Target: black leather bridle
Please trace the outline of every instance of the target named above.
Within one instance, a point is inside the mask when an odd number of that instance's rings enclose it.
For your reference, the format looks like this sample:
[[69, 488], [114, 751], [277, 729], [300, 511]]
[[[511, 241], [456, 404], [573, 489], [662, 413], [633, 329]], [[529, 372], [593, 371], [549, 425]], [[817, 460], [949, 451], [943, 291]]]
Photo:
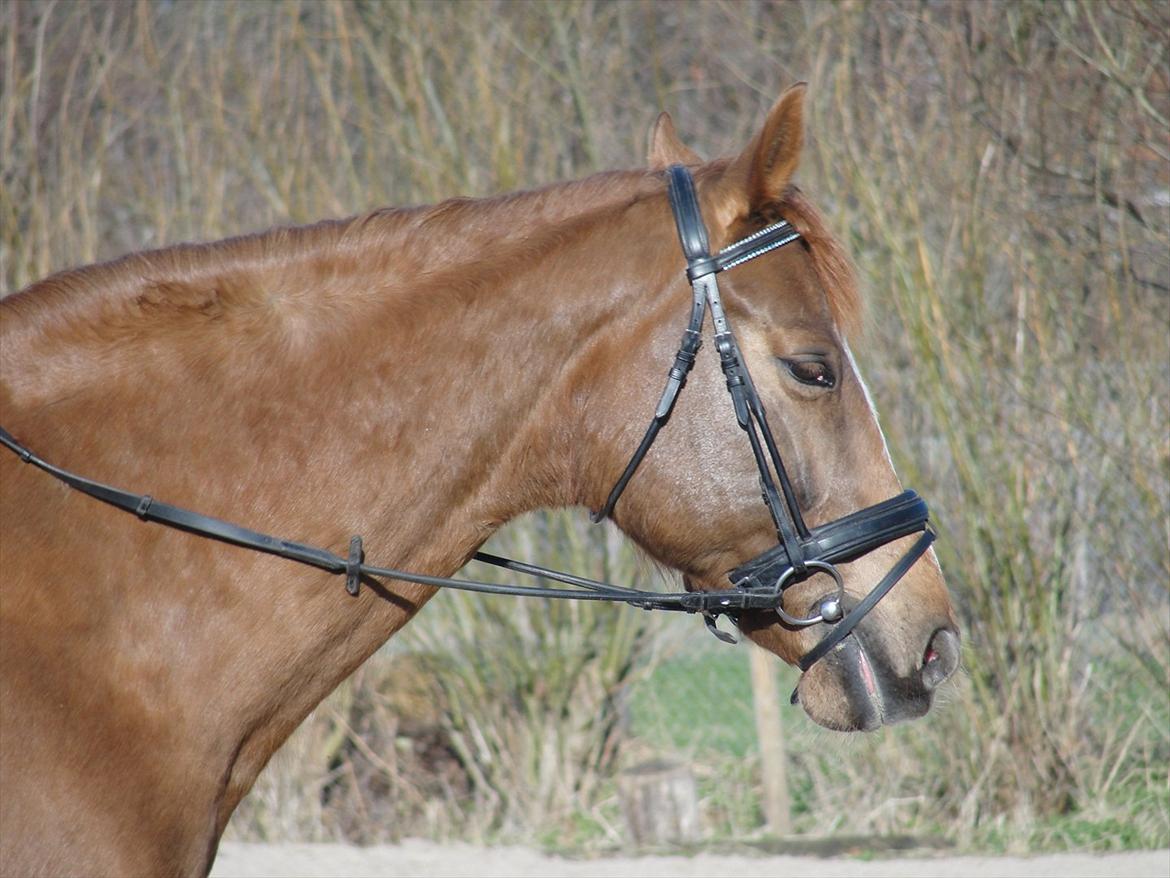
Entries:
[[[763, 499], [776, 528], [779, 544], [728, 573], [733, 587], [756, 598], [765, 596], [768, 606], [789, 627], [805, 627], [823, 622], [833, 625], [827, 635], [798, 662], [804, 671], [843, 640], [927, 550], [936, 536], [929, 526], [927, 503], [913, 490], [810, 530], [806, 525], [762, 404], [723, 309], [716, 275], [800, 239], [799, 233], [783, 219], [711, 255], [692, 175], [683, 165], [668, 167], [669, 197], [693, 292], [691, 317], [652, 422], [602, 508], [590, 515], [596, 523], [609, 515], [668, 417], [698, 353], [706, 310], [710, 309], [714, 331], [714, 341], [739, 426], [747, 433], [758, 470]], [[923, 534], [875, 587], [846, 614], [843, 579], [835, 564], [852, 560], [894, 540], [918, 532]], [[791, 616], [783, 607], [784, 590], [820, 572], [833, 577], [836, 592], [821, 601], [816, 612], [804, 617]], [[706, 615], [709, 626], [720, 639], [730, 639], [712, 626], [712, 614]], [[735, 618], [738, 612], [728, 608], [722, 612]]]
[[[706, 312], [710, 307], [716, 347], [739, 425], [747, 432], [759, 472], [763, 497], [776, 528], [779, 544], [729, 572], [730, 590], [663, 593], [618, 586], [482, 552], [475, 552], [474, 559], [519, 573], [569, 584], [573, 589], [516, 586], [434, 576], [365, 564], [362, 538], [354, 535], [345, 558], [322, 548], [282, 539], [85, 478], [44, 461], [0, 426], [0, 443], [29, 463], [79, 491], [142, 518], [200, 536], [263, 552], [345, 576], [348, 593], [357, 596], [362, 578], [400, 580], [430, 586], [501, 595], [618, 602], [643, 608], [700, 613], [715, 636], [734, 643], [734, 639], [714, 626], [719, 614], [737, 620], [744, 611], [773, 611], [790, 627], [805, 627], [823, 622], [832, 626], [824, 638], [797, 663], [804, 671], [840, 643], [923, 555], [933, 540], [926, 504], [913, 490], [811, 529], [806, 527], [759, 397], [723, 310], [716, 275], [799, 239], [799, 233], [785, 221], [773, 224], [712, 255], [691, 176], [686, 168], [675, 165], [667, 170], [671, 203], [693, 291], [691, 317], [649, 428], [600, 510], [590, 513], [595, 523], [609, 516], [671, 412], [699, 351]], [[836, 566], [914, 532], [922, 535], [866, 596], [846, 612], [843, 579]], [[818, 573], [829, 574], [837, 585], [834, 593], [821, 601], [816, 612], [804, 617], [791, 616], [782, 606], [785, 589]]]

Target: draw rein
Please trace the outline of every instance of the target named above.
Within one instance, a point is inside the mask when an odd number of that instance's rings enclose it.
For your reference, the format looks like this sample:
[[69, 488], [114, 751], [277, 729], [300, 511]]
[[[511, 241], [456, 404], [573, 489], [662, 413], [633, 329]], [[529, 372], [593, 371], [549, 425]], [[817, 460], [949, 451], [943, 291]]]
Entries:
[[[913, 490], [810, 530], [804, 522], [759, 397], [729, 325], [720, 300], [716, 275], [799, 239], [799, 232], [782, 220], [711, 255], [691, 174], [678, 164], [668, 169], [670, 199], [693, 293], [691, 317], [650, 426], [600, 510], [590, 516], [595, 523], [607, 518], [671, 413], [699, 350], [706, 311], [710, 307], [715, 341], [738, 423], [747, 432], [759, 472], [762, 494], [777, 530], [779, 544], [730, 572], [731, 590], [666, 593], [623, 587], [479, 551], [472, 559], [522, 574], [563, 583], [575, 589], [520, 586], [435, 576], [365, 564], [362, 537], [353, 536], [345, 558], [320, 547], [282, 539], [79, 476], [43, 460], [0, 426], [0, 443], [34, 466], [79, 491], [147, 521], [287, 559], [345, 577], [346, 592], [356, 597], [363, 578], [400, 580], [428, 586], [497, 595], [618, 602], [649, 610], [668, 610], [702, 614], [709, 629], [722, 640], [734, 643], [734, 638], [714, 626], [718, 615], [728, 615], [734, 622], [743, 611], [773, 611], [791, 628], [827, 622], [831, 629], [798, 663], [804, 671], [838, 645], [926, 551], [934, 538], [925, 503]], [[851, 560], [893, 540], [918, 532], [922, 535], [863, 599], [847, 609], [843, 580], [834, 563]], [[837, 589], [808, 617], [792, 617], [782, 607], [784, 589], [817, 573], [829, 574]]]

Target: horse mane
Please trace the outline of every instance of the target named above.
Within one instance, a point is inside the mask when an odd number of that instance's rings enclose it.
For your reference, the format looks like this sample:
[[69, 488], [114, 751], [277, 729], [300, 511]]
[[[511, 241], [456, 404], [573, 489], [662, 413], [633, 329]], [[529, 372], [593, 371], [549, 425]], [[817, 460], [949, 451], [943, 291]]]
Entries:
[[[72, 316], [90, 324], [95, 316], [108, 326], [132, 327], [162, 310], [210, 316], [233, 309], [247, 310], [304, 298], [341, 276], [361, 258], [365, 271], [385, 270], [399, 277], [433, 273], [468, 256], [477, 243], [499, 242], [511, 236], [530, 244], [537, 229], [546, 228], [567, 213], [631, 201], [654, 193], [654, 175], [647, 171], [608, 171], [579, 180], [484, 198], [455, 197], [429, 206], [386, 207], [347, 217], [301, 226], [282, 226], [206, 243], [183, 243], [129, 254], [104, 262], [59, 271], [0, 301], [28, 317], [73, 323]], [[412, 246], [425, 234], [439, 242], [428, 248]]]
[[[532, 227], [549, 228], [566, 210], [627, 204], [654, 194], [661, 185], [660, 173], [646, 170], [602, 172], [580, 180], [484, 198], [452, 198], [430, 206], [381, 208], [343, 219], [324, 220], [311, 225], [278, 227], [208, 243], [186, 243], [130, 254], [105, 262], [58, 272], [5, 299], [5, 307], [69, 324], [73, 330], [94, 326], [94, 317], [108, 328], [138, 326], [163, 311], [205, 318], [223, 315], [229, 310], [263, 312], [283, 302], [306, 300], [361, 259], [365, 269], [412, 277], [458, 261], [475, 243], [515, 233], [522, 243], [534, 245]], [[847, 337], [859, 329], [863, 312], [853, 264], [816, 209], [799, 189], [790, 185], [775, 212], [796, 226], [807, 243], [812, 262], [836, 323]], [[405, 244], [421, 232], [449, 242], [428, 252]], [[384, 264], [369, 266], [371, 257]]]

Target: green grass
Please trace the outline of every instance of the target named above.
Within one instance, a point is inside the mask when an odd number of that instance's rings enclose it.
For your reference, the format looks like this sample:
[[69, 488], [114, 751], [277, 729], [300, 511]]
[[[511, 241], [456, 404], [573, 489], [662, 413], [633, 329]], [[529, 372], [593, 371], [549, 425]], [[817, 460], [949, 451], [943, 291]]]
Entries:
[[676, 658], [663, 662], [633, 688], [629, 696], [632, 734], [637, 737], [659, 740], [663, 747], [683, 754], [710, 755], [716, 757], [743, 758], [757, 748], [745, 649], [729, 648], [717, 643], [716, 648], [701, 648], [696, 655]]

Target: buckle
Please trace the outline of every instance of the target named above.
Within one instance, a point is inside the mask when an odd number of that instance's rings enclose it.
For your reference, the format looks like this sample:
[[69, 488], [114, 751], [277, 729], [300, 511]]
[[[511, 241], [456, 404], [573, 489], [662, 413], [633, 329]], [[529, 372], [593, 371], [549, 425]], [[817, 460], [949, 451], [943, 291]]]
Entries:
[[363, 542], [360, 536], [356, 535], [351, 538], [348, 557], [345, 569], [346, 577], [345, 589], [352, 596], [357, 596], [360, 588], [361, 568], [364, 558]]

